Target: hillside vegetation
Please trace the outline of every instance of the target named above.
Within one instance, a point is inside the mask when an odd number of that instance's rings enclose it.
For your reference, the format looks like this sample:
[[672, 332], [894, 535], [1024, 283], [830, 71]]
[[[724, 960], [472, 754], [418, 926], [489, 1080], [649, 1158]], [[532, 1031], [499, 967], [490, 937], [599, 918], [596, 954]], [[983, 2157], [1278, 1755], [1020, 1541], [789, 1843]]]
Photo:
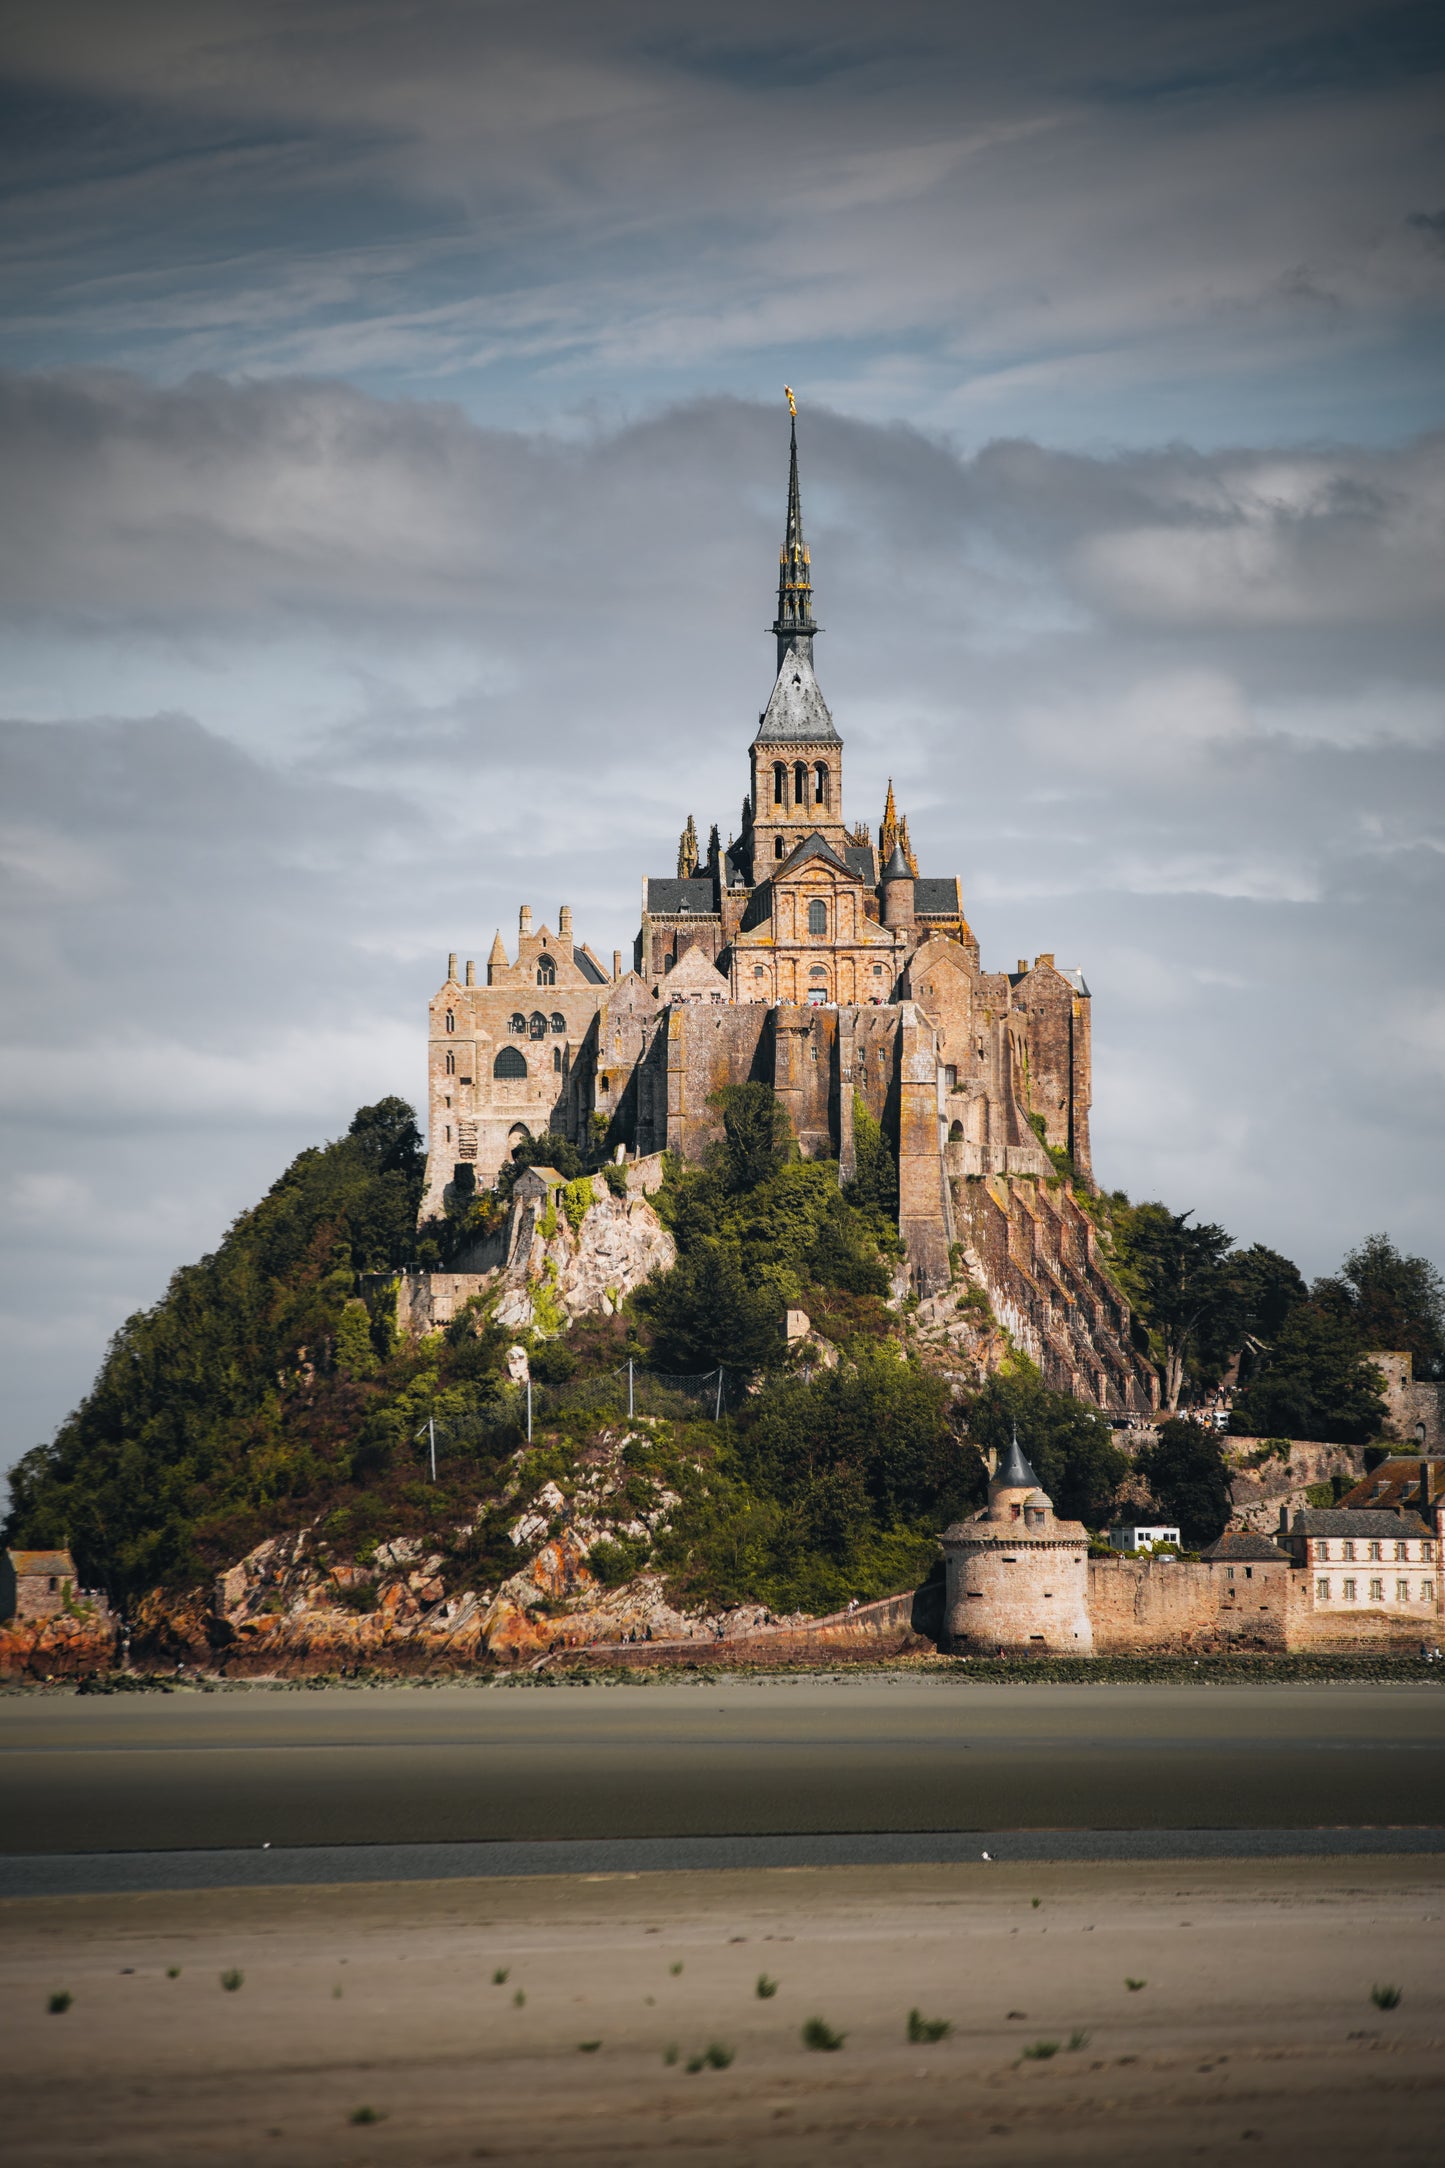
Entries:
[[[411, 1109], [394, 1097], [359, 1111], [345, 1138], [303, 1153], [211, 1255], [177, 1272], [164, 1297], [116, 1334], [92, 1391], [55, 1437], [17, 1467], [5, 1540], [38, 1546], [70, 1542], [83, 1577], [130, 1605], [147, 1589], [193, 1587], [270, 1535], [309, 1525], [332, 1561], [366, 1564], [381, 1542], [407, 1534], [441, 1555], [449, 1588], [491, 1586], [517, 1566], [509, 1527], [547, 1482], [570, 1498], [585, 1468], [593, 1497], [604, 1443], [618, 1466], [593, 1567], [604, 1582], [653, 1568], [681, 1607], [751, 1601], [813, 1612], [903, 1587], [935, 1560], [937, 1531], [983, 1496], [982, 1449], [1019, 1435], [1062, 1514], [1099, 1526], [1131, 1468], [1104, 1417], [1043, 1385], [1022, 1355], [978, 1390], [932, 1368], [890, 1290], [899, 1260], [895, 1173], [885, 1139], [863, 1124], [858, 1181], [840, 1192], [836, 1167], [797, 1159], [773, 1093], [749, 1084], [721, 1094], [723, 1139], [704, 1167], [672, 1166], [654, 1202], [678, 1243], [678, 1262], [610, 1317], [583, 1320], [560, 1337], [500, 1330], [478, 1308], [428, 1339], [399, 1339], [387, 1279], [415, 1257], [423, 1156]], [[1364, 1345], [1413, 1346], [1426, 1375], [1440, 1356], [1438, 1281], [1379, 1236], [1351, 1256], [1339, 1278], [1308, 1289], [1290, 1261], [1117, 1194], [1094, 1204], [1160, 1372], [1188, 1397], [1244, 1342], [1251, 1377], [1240, 1403], [1254, 1429], [1367, 1438], [1380, 1427], [1378, 1377], [1359, 1362]], [[1219, 1532], [1229, 1501], [1218, 1443], [1187, 1424], [1137, 1470], [1195, 1542]], [[725, 1392], [668, 1394], [646, 1422], [623, 1423], [627, 1362], [653, 1375], [725, 1372]], [[831, 1366], [801, 1368], [779, 1331], [784, 1305], [805, 1306]], [[533, 1441], [526, 1441], [524, 1394], [507, 1376], [506, 1349], [520, 1338], [538, 1384]], [[571, 1145], [546, 1137], [530, 1150], [575, 1177], [587, 1164]], [[472, 1225], [495, 1219], [505, 1198], [492, 1194], [465, 1208]]]

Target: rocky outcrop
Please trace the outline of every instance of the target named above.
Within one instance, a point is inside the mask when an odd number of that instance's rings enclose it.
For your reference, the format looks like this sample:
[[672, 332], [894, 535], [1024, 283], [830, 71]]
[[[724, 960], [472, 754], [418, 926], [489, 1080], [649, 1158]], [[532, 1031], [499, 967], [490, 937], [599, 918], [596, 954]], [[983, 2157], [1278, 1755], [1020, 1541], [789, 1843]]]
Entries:
[[652, 1155], [622, 1169], [620, 1194], [600, 1174], [568, 1182], [548, 1168], [529, 1169], [518, 1180], [506, 1229], [457, 1260], [457, 1269], [446, 1273], [415, 1270], [401, 1275], [395, 1292], [397, 1329], [417, 1336], [446, 1326], [475, 1298], [491, 1303], [496, 1321], [514, 1330], [559, 1331], [577, 1317], [616, 1313], [624, 1299], [656, 1272], [670, 1269], [677, 1259], [674, 1242], [648, 1200], [663, 1181], [662, 1155]]
[[1288, 1506], [1291, 1513], [1314, 1502], [1307, 1496], [1311, 1488], [1340, 1476], [1348, 1487], [1364, 1474], [1363, 1448], [1312, 1441], [1279, 1441], [1240, 1436], [1224, 1440], [1231, 1476], [1231, 1499], [1237, 1524], [1260, 1533], [1272, 1533], [1279, 1525], [1279, 1507]]
[[109, 1669], [116, 1659], [117, 1620], [108, 1612], [94, 1608], [88, 1612], [64, 1613], [37, 1620], [16, 1620], [0, 1627], [0, 1679], [37, 1681], [81, 1677]]

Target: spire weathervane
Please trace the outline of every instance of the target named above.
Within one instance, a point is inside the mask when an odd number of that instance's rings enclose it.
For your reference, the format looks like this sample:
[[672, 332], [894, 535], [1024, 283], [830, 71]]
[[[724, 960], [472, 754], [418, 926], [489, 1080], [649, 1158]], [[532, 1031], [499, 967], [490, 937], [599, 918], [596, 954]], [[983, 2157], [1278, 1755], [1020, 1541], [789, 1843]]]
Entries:
[[784, 386], [790, 414], [790, 472], [785, 537], [780, 553], [777, 617], [772, 629], [777, 640], [779, 671], [789, 651], [796, 652], [811, 665], [813, 636], [819, 629], [813, 619], [810, 556], [803, 534], [797, 455], [796, 402], [792, 387]]

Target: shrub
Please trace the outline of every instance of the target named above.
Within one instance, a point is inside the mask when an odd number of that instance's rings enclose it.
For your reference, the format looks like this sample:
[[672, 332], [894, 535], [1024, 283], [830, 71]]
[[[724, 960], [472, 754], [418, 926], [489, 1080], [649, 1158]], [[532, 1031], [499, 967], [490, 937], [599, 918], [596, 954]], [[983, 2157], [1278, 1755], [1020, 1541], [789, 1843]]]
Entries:
[[349, 2120], [354, 2125], [372, 2125], [380, 2122], [382, 2118], [381, 2113], [369, 2105], [362, 2104], [352, 2111]]
[[613, 1197], [624, 1198], [628, 1195], [628, 1185], [626, 1168], [610, 1161], [602, 1170], [603, 1178]]
[[1024, 2047], [1021, 2052], [1022, 2059], [1033, 2060], [1043, 2060], [1052, 2059], [1060, 2050], [1061, 2043], [1056, 2041], [1040, 2040]]
[[939, 2019], [925, 2019], [915, 2006], [908, 2014], [906, 2035], [909, 2042], [915, 2044], [925, 2044], [937, 2042], [947, 2036], [952, 2030], [951, 2021]]
[[220, 1984], [226, 1992], [234, 1992], [240, 1989], [244, 1981], [244, 1974], [241, 1970], [233, 1968], [222, 1972], [220, 1976]]
[[61, 1991], [51, 1992], [47, 2002], [47, 2010], [49, 2014], [63, 2014], [72, 2007], [73, 1997], [69, 1991]]
[[360, 1614], [372, 1614], [378, 1609], [379, 1597], [375, 1581], [365, 1580], [342, 1587], [338, 1592], [338, 1600], [341, 1606]]
[[755, 1992], [758, 1999], [772, 1999], [778, 1991], [779, 1982], [763, 1973], [757, 1977]]
[[801, 2030], [802, 2043], [809, 2050], [821, 2052], [833, 2052], [841, 2049], [847, 2034], [835, 2031], [821, 2018], [813, 2017], [806, 2021]]
[[602, 2044], [601, 2039], [595, 2039], [578, 2043], [578, 2051], [589, 2054], [598, 2052]]
[[1382, 2010], [1392, 2010], [1398, 2006], [1402, 1998], [1402, 1990], [1399, 1986], [1391, 1984], [1377, 1984], [1372, 1987], [1370, 1998], [1375, 2007]]
[[1124, 1983], [1128, 1991], [1137, 1992], [1147, 1987], [1147, 1981], [1141, 1978], [1126, 1977]]

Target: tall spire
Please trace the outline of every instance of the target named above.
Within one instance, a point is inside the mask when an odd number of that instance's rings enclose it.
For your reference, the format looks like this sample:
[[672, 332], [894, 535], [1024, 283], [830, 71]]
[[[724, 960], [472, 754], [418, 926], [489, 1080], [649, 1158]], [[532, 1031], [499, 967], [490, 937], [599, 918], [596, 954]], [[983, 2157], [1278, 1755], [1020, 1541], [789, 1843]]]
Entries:
[[888, 781], [886, 800], [878, 835], [879, 858], [882, 863], [887, 863], [899, 838], [899, 826], [891, 776]]
[[810, 558], [803, 534], [796, 437], [796, 404], [791, 388], [785, 387], [790, 413], [790, 472], [785, 537], [780, 553], [777, 620], [771, 628], [777, 640], [779, 672], [790, 649], [797, 651], [811, 666], [813, 636], [819, 629], [813, 619]]

